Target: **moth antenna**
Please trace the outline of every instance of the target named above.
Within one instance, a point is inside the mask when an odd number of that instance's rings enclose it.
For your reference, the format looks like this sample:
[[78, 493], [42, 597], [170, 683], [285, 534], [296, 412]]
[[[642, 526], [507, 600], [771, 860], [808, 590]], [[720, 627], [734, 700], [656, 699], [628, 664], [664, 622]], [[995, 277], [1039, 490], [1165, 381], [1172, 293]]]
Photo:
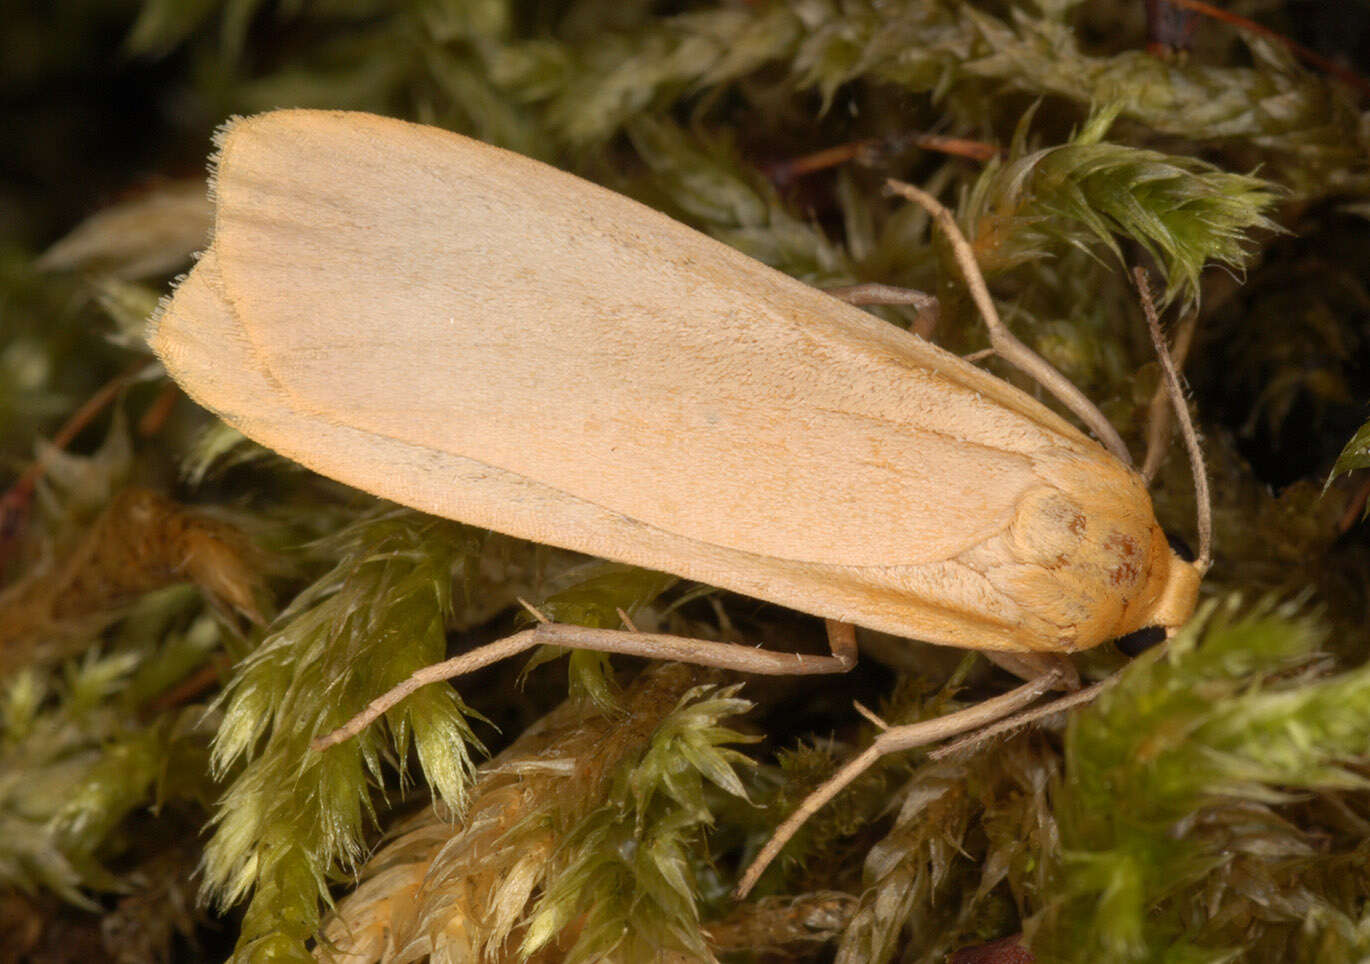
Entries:
[[1057, 370], [1013, 335], [1001, 321], [971, 247], [949, 210], [929, 194], [910, 184], [891, 179], [886, 182], [889, 190], [920, 205], [937, 221], [948, 240], [971, 295], [989, 331], [991, 342], [996, 352], [1041, 384], [1084, 423], [1106, 449], [1125, 465], [1132, 466], [1132, 458], [1116, 429], [1081, 391]]
[[1143, 309], [1171, 400], [1189, 456], [1194, 480], [1199, 550], [1194, 564], [1200, 573], [1205, 573], [1212, 564], [1212, 521], [1210, 488], [1198, 438], [1173, 361], [1167, 348], [1150, 289], [1149, 278], [1144, 268], [1139, 266], [1134, 269], [1134, 276]]
[[[1163, 380], [1157, 387], [1149, 406], [1147, 424], [1147, 452], [1140, 471], [1144, 480], [1149, 486], [1164, 461], [1170, 442], [1173, 425], [1173, 414], [1168, 386]], [[1183, 369], [1197, 327], [1198, 311], [1189, 311], [1182, 318], [1170, 349], [1170, 354], [1177, 372]]]

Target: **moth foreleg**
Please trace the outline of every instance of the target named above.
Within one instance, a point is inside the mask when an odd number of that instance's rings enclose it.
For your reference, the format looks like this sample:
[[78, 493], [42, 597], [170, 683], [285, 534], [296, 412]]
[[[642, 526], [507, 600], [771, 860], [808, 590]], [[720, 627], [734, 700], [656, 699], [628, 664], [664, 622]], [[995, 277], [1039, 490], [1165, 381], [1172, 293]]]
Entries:
[[918, 290], [877, 283], [876, 282], [822, 289], [828, 294], [854, 306], [877, 305], [909, 306], [915, 308], [918, 314], [911, 328], [913, 333], [926, 340], [930, 340], [939, 320], [939, 304], [936, 297]]
[[928, 211], [947, 237], [971, 295], [986, 325], [994, 351], [1038, 382], [1081, 420], [1104, 446], [1125, 465], [1132, 465], [1131, 456], [1117, 431], [1099, 409], [1068, 379], [1014, 336], [1002, 322], [994, 306], [972, 250], [950, 211], [932, 196], [914, 186], [892, 179], [887, 182], [889, 190], [918, 204]]

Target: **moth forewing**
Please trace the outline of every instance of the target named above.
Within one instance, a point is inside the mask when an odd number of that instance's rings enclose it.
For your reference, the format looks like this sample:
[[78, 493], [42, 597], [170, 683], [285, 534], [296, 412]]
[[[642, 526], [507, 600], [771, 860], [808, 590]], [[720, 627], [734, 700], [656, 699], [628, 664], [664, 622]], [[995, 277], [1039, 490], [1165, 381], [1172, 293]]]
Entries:
[[285, 110], [233, 122], [221, 133], [214, 242], [153, 323], [148, 339], [185, 391], [254, 439], [330, 477], [406, 505], [504, 533], [676, 574], [820, 615], [926, 641], [984, 650], [1076, 651], [1153, 623], [1181, 623], [1193, 605], [1198, 573], [1171, 553], [1137, 474], [1035, 399], [928, 343], [771, 269], [634, 201], [532, 160], [444, 131], [364, 114]]

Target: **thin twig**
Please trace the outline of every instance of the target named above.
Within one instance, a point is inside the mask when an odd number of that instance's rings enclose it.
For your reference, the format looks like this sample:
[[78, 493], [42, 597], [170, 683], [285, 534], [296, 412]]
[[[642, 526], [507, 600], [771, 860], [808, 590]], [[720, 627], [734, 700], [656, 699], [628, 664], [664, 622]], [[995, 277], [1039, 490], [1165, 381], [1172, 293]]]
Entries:
[[[35, 489], [48, 469], [48, 460], [41, 457], [28, 466], [8, 490], [0, 494], [0, 567], [7, 561], [27, 521], [31, 502]], [[111, 379], [89, 396], [75, 412], [70, 415], [49, 443], [52, 451], [64, 450], [86, 426], [126, 388], [155, 366], [144, 360], [136, 363]]]
[[867, 138], [838, 145], [795, 158], [780, 161], [767, 166], [767, 175], [778, 184], [788, 184], [801, 176], [825, 170], [853, 161], [868, 166], [887, 166], [890, 159], [912, 147], [932, 152], [962, 157], [983, 163], [1006, 154], [1002, 148], [989, 143], [922, 132], [902, 132], [883, 138]]
[[1363, 94], [1370, 94], [1370, 81], [1350, 69], [1323, 56], [1286, 36], [1247, 18], [1215, 6], [1202, 0], [1169, 0], [1173, 5], [1193, 11], [1217, 20], [1229, 23], [1280, 44], [1305, 61], [1336, 77], [1344, 83], [1355, 88]]

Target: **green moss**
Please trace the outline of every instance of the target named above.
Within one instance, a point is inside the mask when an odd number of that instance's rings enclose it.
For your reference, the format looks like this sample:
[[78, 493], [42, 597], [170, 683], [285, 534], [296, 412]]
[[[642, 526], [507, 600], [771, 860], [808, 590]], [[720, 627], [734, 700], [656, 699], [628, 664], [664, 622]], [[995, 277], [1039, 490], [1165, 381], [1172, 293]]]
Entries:
[[[0, 570], [13, 586], [61, 560], [125, 484], [149, 486], [232, 521], [264, 549], [253, 569], [282, 606], [264, 630], [181, 586], [110, 604], [60, 640], [35, 632], [0, 691], [0, 887], [77, 907], [91, 928], [154, 867], [185, 880], [199, 859], [211, 928], [244, 960], [307, 959], [327, 902], [352, 890], [351, 871], [407, 810], [435, 801], [460, 815], [481, 748], [465, 698], [507, 729], [479, 733], [496, 750], [573, 693], [586, 719], [627, 720], [619, 674], [635, 662], [573, 652], [562, 677], [555, 651], [412, 696], [356, 739], [318, 755], [307, 744], [419, 666], [521, 626], [523, 599], [553, 619], [617, 628], [620, 608], [643, 627], [802, 649], [816, 624], [660, 574], [584, 560], [392, 508], [312, 475], [171, 396], [140, 338], [140, 322], [171, 279], [120, 275], [155, 254], [175, 262], [187, 250], [153, 231], [108, 236], [68, 274], [38, 271], [40, 253], [83, 215], [159, 171], [178, 178], [201, 170], [211, 131], [229, 115], [291, 105], [363, 109], [449, 127], [557, 164], [633, 196], [815, 286], [881, 281], [936, 292], [943, 301], [936, 341], [957, 353], [983, 348], [984, 338], [923, 212], [884, 193], [888, 176], [920, 184], [958, 210], [1008, 324], [1092, 397], [1139, 448], [1156, 369], [1126, 268], [1142, 261], [1161, 279], [1172, 310], [1197, 313], [1198, 333], [1188, 366], [1215, 491], [1216, 562], [1204, 589], [1209, 608], [1164, 653], [1142, 657], [1094, 707], [958, 759], [934, 761], [921, 751], [885, 761], [813, 820], [762, 885], [774, 895], [845, 889], [842, 920], [813, 928], [835, 942], [784, 945], [793, 960], [942, 962], [953, 950], [1024, 930], [1040, 961], [1357, 961], [1366, 955], [1367, 831], [1364, 610], [1370, 562], [1354, 520], [1367, 457], [1365, 334], [1370, 315], [1368, 115], [1349, 92], [1271, 41], [1203, 20], [1189, 56], [1164, 61], [1146, 52], [1139, 4], [1117, 0], [929, 0], [650, 4], [642, 0], [298, 0], [64, 1], [6, 16], [0, 88], [17, 121], [0, 183], [0, 464], [7, 485], [42, 451], [48, 473], [30, 500], [8, 496], [0, 523]], [[972, 659], [869, 639], [862, 671], [817, 685], [748, 682], [756, 767], [745, 767], [723, 717], [742, 708], [730, 688], [693, 692], [559, 829], [568, 843], [541, 871], [527, 932], [506, 913], [498, 935], [555, 953], [626, 960], [664, 946], [707, 960], [709, 918], [729, 918], [730, 934], [761, 934], [738, 961], [771, 954], [759, 907], [727, 899], [737, 866], [798, 799], [873, 737], [851, 700], [904, 723], [1002, 692], [1011, 682]], [[111, 377], [141, 370], [103, 415], [56, 454], [39, 443]], [[1160, 518], [1183, 533], [1195, 518], [1186, 465], [1173, 453], [1152, 491]], [[923, 130], [1003, 148], [988, 165], [907, 146]], [[854, 162], [800, 176], [773, 177], [777, 163], [854, 143]], [[1257, 12], [1272, 29], [1299, 32], [1309, 5], [1267, 3]], [[60, 943], [60, 913], [39, 913], [46, 940]], [[1091, 674], [1123, 662], [1106, 650], [1083, 663]]]

